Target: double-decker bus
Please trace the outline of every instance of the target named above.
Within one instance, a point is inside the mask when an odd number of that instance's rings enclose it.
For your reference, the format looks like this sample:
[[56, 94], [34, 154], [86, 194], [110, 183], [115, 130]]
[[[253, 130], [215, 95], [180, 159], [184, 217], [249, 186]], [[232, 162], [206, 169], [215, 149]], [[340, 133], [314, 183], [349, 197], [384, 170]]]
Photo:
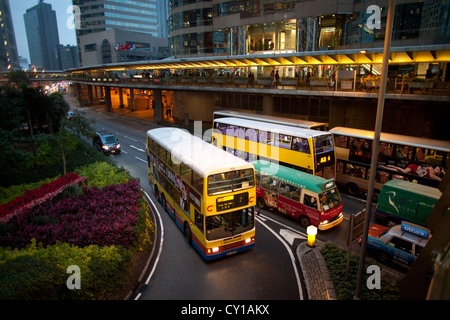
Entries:
[[184, 130], [176, 128], [159, 128], [147, 131], [147, 153], [149, 181], [158, 200], [187, 237], [188, 241], [201, 255], [204, 259], [209, 260], [249, 249], [254, 246], [255, 238], [255, 226], [254, 207], [256, 203], [256, 190], [254, 178], [254, 166], [192, 135]]
[[329, 179], [335, 177], [335, 154], [333, 137], [331, 133], [301, 128], [238, 118], [227, 117], [214, 120], [212, 135], [212, 143], [216, 146], [241, 158], [249, 162], [257, 160], [265, 160], [274, 162], [284, 166], [292, 168]]
[[259, 208], [271, 207], [299, 221], [304, 228], [312, 224], [320, 230], [325, 230], [333, 227], [342, 222], [343, 218], [341, 197], [333, 179], [326, 179], [272, 163], [260, 160], [251, 163], [255, 166], [256, 178], [257, 204]]
[[[374, 200], [376, 200], [383, 184], [392, 179], [402, 179], [430, 186], [436, 187], [448, 168], [446, 166], [450, 151], [450, 141], [446, 141], [386, 133], [381, 133], [377, 162], [377, 169], [374, 194]], [[347, 193], [358, 196], [361, 192], [367, 192], [374, 135], [372, 131], [341, 127], [336, 127], [330, 130], [334, 136], [337, 160], [336, 179], [337, 184], [342, 185]]]
[[240, 118], [250, 120], [266, 122], [275, 124], [286, 125], [307, 129], [323, 131], [326, 131], [328, 127], [327, 123], [312, 121], [297, 119], [259, 114], [258, 114], [226, 110], [219, 111], [215, 111], [213, 118], [217, 119], [225, 117], [229, 117]]

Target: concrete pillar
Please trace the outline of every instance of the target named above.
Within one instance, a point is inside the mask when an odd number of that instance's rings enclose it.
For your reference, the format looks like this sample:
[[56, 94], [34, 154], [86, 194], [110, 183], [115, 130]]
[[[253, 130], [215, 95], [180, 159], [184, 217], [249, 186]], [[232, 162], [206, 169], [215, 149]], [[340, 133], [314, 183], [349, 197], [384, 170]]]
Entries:
[[92, 105], [93, 101], [93, 86], [91, 85], [87, 85], [88, 100], [88, 104], [91, 105]]
[[106, 110], [107, 112], [111, 112], [112, 111], [111, 94], [110, 87], [104, 87], [105, 93], [105, 100]]
[[133, 111], [134, 109], [134, 103], [135, 105], [134, 98], [134, 89], [132, 88], [130, 88], [130, 96], [128, 100], [128, 103], [129, 109]]
[[269, 95], [264, 95], [263, 98], [263, 114], [268, 115], [273, 115], [273, 96]]
[[124, 105], [123, 100], [123, 94], [122, 87], [119, 87], [118, 91], [119, 93], [119, 104], [120, 108], [123, 108]]
[[98, 86], [96, 85], [93, 86], [94, 99], [98, 99]]
[[158, 89], [154, 89], [156, 90], [153, 90], [153, 98], [154, 110], [154, 114], [155, 122], [162, 121], [163, 119], [163, 113], [162, 94], [162, 90]]

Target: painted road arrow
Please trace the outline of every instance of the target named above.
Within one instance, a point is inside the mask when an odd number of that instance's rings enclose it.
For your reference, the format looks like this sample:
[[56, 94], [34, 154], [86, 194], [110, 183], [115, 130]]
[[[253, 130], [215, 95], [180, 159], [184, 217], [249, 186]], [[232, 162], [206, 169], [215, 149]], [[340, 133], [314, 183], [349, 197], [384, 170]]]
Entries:
[[287, 229], [280, 229], [279, 234], [292, 246], [296, 238], [297, 239], [305, 239], [307, 238], [306, 235], [301, 234]]

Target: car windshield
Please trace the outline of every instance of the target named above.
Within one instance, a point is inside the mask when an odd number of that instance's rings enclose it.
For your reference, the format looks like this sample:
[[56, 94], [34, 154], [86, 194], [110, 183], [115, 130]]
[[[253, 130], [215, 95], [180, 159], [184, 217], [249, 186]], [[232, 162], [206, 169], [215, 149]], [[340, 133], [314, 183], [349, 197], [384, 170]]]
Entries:
[[215, 240], [230, 237], [250, 230], [254, 228], [254, 207], [249, 207], [251, 208], [247, 208], [235, 211], [206, 217], [205, 220], [206, 232], [206, 236], [207, 240]]
[[253, 169], [244, 169], [242, 170], [238, 170], [215, 174], [208, 176], [208, 195], [213, 195], [240, 190], [243, 190], [254, 186], [254, 173]]
[[109, 135], [111, 136], [106, 136], [101, 139], [105, 142], [104, 143], [110, 144], [117, 143], [117, 140], [115, 136]]
[[335, 186], [335, 188], [331, 189], [320, 194], [320, 200], [321, 206], [325, 211], [333, 208], [337, 206], [342, 203], [340, 195], [338, 190]]

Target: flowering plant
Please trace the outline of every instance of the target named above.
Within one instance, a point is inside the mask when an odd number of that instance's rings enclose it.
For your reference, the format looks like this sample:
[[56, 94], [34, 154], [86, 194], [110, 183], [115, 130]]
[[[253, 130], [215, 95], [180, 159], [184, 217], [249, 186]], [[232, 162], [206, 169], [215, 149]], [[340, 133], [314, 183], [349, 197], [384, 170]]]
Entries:
[[69, 173], [48, 183], [44, 183], [39, 187], [32, 190], [26, 190], [24, 194], [7, 203], [0, 206], [0, 223], [5, 223], [14, 216], [21, 212], [32, 208], [54, 197], [63, 191], [68, 185], [77, 184], [85, 180], [87, 177], [81, 177], [76, 173]]

